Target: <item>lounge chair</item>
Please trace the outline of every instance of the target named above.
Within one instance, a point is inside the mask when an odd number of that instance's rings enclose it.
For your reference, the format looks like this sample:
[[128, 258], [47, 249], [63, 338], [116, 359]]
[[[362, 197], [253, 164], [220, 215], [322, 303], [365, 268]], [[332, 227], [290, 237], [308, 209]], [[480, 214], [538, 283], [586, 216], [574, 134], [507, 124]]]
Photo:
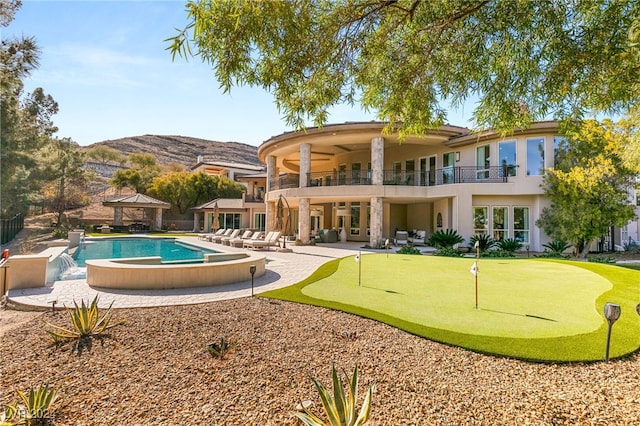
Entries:
[[251, 240], [244, 243], [243, 246], [245, 248], [250, 248], [254, 250], [257, 249], [267, 248], [267, 250], [272, 246], [279, 246], [279, 239], [282, 233], [277, 231], [273, 231], [266, 235], [268, 236], [263, 240]]
[[[229, 245], [233, 247], [243, 247], [245, 241], [254, 240], [262, 239], [262, 232], [260, 231], [255, 232], [247, 231], [242, 237], [239, 237], [229, 240]], [[246, 234], [247, 236], [247, 232], [249, 233], [249, 237], [245, 237]]]
[[211, 242], [213, 237], [216, 236], [222, 236], [226, 230], [222, 228], [221, 228], [216, 231], [217, 232], [206, 234], [206, 235], [204, 239], [209, 242]]
[[224, 236], [221, 238], [220, 239], [220, 243], [224, 245], [229, 245], [228, 243], [231, 239], [239, 237], [240, 231], [239, 229], [235, 229], [229, 236]]
[[401, 245], [408, 245], [408, 231], [396, 231], [395, 237], [394, 239], [394, 243], [396, 246]]
[[425, 245], [426, 243], [426, 231], [424, 230], [417, 230], [414, 235], [413, 237], [409, 237], [409, 242], [413, 245]]
[[230, 236], [233, 232], [235, 230], [231, 229], [227, 229], [224, 233], [220, 235], [213, 235], [210, 241], [214, 243], [220, 243], [222, 238]]

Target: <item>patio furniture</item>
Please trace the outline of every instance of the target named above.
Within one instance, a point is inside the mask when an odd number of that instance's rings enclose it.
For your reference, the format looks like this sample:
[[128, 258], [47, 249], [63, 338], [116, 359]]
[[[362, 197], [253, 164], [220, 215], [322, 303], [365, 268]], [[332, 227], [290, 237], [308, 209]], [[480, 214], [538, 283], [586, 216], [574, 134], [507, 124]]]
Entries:
[[222, 235], [216, 235], [212, 236], [210, 241], [216, 243], [220, 243], [222, 238], [230, 236], [233, 232], [235, 230], [231, 229], [227, 229]]
[[417, 230], [412, 237], [409, 237], [408, 240], [412, 245], [426, 245], [426, 231], [424, 230]]
[[257, 240], [262, 239], [263, 234], [260, 230], [255, 232], [247, 231], [250, 233], [248, 237], [243, 238], [246, 233], [241, 237], [236, 238], [229, 240], [229, 245], [233, 247], [243, 247], [244, 243], [245, 242], [251, 240]]
[[274, 246], [279, 246], [279, 239], [282, 233], [278, 231], [273, 231], [266, 235], [268, 236], [263, 240], [251, 240], [244, 243], [243, 246], [245, 248], [251, 248], [252, 250], [265, 248], [269, 249], [269, 247]]
[[239, 229], [235, 229], [229, 236], [224, 236], [220, 238], [220, 243], [224, 245], [228, 245], [229, 240], [234, 239], [232, 238], [237, 238], [240, 233], [240, 231]]
[[408, 231], [396, 231], [395, 237], [394, 239], [394, 243], [396, 246], [401, 245], [408, 245]]

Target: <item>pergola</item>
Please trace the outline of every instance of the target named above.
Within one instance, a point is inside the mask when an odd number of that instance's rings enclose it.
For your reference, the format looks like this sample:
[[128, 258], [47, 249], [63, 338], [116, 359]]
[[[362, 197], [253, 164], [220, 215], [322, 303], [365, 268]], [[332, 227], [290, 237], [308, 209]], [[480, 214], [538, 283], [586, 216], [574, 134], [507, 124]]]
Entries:
[[150, 231], [161, 230], [162, 226], [162, 210], [171, 208], [170, 204], [143, 194], [135, 194], [133, 195], [125, 196], [103, 202], [103, 205], [109, 207], [114, 207], [114, 226], [123, 226], [123, 208], [141, 208], [145, 209], [146, 216], [151, 218], [150, 225]]

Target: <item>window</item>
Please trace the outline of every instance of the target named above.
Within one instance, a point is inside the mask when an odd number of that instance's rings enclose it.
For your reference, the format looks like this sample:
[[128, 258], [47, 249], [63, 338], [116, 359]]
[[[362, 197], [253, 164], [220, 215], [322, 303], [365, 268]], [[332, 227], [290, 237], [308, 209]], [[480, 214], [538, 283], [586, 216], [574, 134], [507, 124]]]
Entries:
[[395, 184], [396, 182], [396, 184], [401, 182], [401, 177], [402, 169], [401, 162], [393, 162], [392, 165], [392, 171], [393, 175], [392, 179]]
[[493, 207], [492, 227], [493, 231], [493, 239], [498, 242], [507, 238], [508, 228], [508, 207]]
[[490, 145], [484, 145], [476, 148], [476, 166], [477, 164], [476, 177], [478, 179], [488, 179], [490, 175], [489, 176], [490, 160]]
[[367, 236], [370, 236], [370, 231], [371, 213], [371, 206], [369, 201], [367, 204], [367, 211], [366, 215], [367, 219], [366, 220]]
[[526, 146], [527, 152], [527, 176], [538, 176], [543, 174], [544, 168], [544, 138], [531, 138], [526, 140], [527, 144]]
[[415, 160], [407, 160], [405, 163], [405, 171], [406, 175], [405, 176], [404, 183], [408, 185], [413, 185], [414, 183], [415, 164]]
[[514, 239], [515, 239], [523, 243], [529, 243], [529, 207], [513, 207], [514, 222], [513, 226], [514, 232]]
[[346, 181], [346, 164], [341, 164], [339, 165], [338, 174], [338, 185], [345, 185]]
[[499, 164], [501, 167], [501, 177], [516, 176], [517, 169], [516, 162], [517, 164], [516, 149], [516, 141], [503, 141], [505, 142], [500, 142], [498, 146]]
[[352, 163], [351, 168], [351, 172], [352, 184], [361, 184], [360, 180], [361, 174], [360, 175], [361, 168], [361, 164], [359, 163]]
[[443, 184], [454, 183], [454, 175], [455, 153], [453, 152], [443, 153], [443, 167], [442, 171], [443, 179]]
[[473, 221], [474, 234], [477, 235], [488, 234], [488, 223], [489, 225], [488, 216], [488, 207], [473, 207]]
[[230, 229], [240, 229], [241, 219], [241, 213], [220, 213], [219, 218], [220, 224], [222, 228]]
[[258, 230], [261, 231], [265, 231], [266, 227], [266, 213], [255, 213], [254, 216], [254, 220], [253, 227]]
[[353, 202], [350, 204], [351, 216], [351, 222], [350, 235], [360, 235], [360, 202]]
[[560, 165], [564, 160], [568, 151], [569, 146], [567, 141], [565, 137], [556, 136], [554, 139], [554, 161], [553, 165], [555, 168]]

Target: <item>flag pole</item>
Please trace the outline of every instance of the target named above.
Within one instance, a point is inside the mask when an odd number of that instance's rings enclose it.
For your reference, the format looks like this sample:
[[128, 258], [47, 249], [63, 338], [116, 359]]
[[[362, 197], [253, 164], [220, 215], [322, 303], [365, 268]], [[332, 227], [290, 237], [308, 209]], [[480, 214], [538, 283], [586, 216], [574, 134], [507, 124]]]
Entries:
[[475, 272], [474, 277], [475, 275], [475, 309], [478, 310], [478, 276], [479, 270], [478, 265], [480, 254], [479, 240], [478, 242], [477, 240], [474, 246], [476, 249], [476, 257]]
[[361, 286], [361, 270], [362, 260], [361, 253], [359, 250], [358, 254], [358, 258], [359, 276], [359, 286]]

